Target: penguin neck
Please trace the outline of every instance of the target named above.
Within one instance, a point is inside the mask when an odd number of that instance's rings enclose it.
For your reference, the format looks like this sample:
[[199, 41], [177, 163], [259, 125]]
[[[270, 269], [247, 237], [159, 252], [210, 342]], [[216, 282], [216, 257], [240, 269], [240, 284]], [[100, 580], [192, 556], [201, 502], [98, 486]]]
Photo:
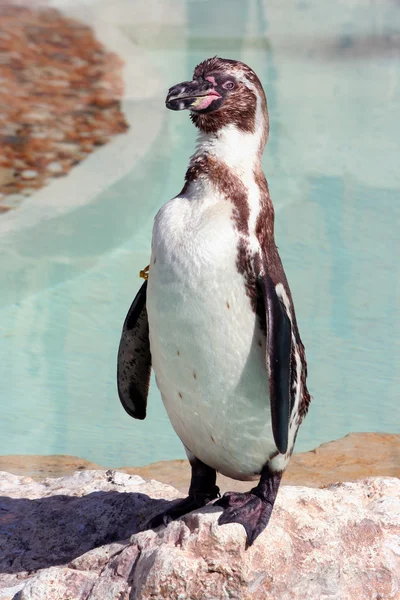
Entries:
[[243, 131], [234, 125], [226, 125], [216, 132], [208, 133], [200, 132], [197, 142], [196, 150], [191, 160], [191, 166], [203, 158], [210, 158], [223, 163], [237, 175], [241, 178], [254, 178], [254, 172], [261, 168], [261, 158], [263, 149], [260, 135], [256, 133]]
[[250, 232], [257, 232], [260, 227], [260, 222], [265, 220], [267, 229], [266, 234], [273, 239], [273, 207], [269, 197], [268, 185], [261, 168], [261, 159], [264, 137], [241, 131], [234, 127], [229, 126], [212, 133], [202, 133], [199, 137], [196, 152], [192, 157], [185, 178], [185, 184], [180, 195], [190, 201], [195, 201], [203, 204], [213, 204], [222, 198], [233, 204], [238, 231], [245, 236]]

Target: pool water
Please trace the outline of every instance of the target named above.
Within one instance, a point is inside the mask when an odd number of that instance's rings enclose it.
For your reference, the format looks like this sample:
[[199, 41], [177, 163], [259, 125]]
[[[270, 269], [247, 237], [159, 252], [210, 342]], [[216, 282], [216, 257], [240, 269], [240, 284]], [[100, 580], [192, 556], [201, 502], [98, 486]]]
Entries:
[[[254, 68], [266, 88], [272, 129], [263, 162], [276, 212], [276, 238], [295, 301], [298, 320], [309, 363], [309, 388], [313, 397], [310, 412], [299, 433], [296, 450], [306, 450], [354, 431], [400, 432], [398, 410], [400, 379], [400, 282], [397, 266], [400, 254], [400, 3], [388, 1], [306, 1], [173, 0], [165, 3], [157, 23], [157, 2], [141, 7], [139, 16], [122, 0], [109, 9], [120, 32], [143, 50], [161, 82], [160, 91], [151, 101], [136, 99], [134, 107], [142, 115], [151, 110], [160, 117], [160, 129], [145, 155], [133, 163], [130, 171], [99, 193], [94, 201], [50, 220], [45, 213], [34, 225], [0, 236], [0, 397], [2, 420], [0, 454], [72, 454], [109, 466], [138, 465], [185, 456], [183, 449], [170, 424], [153, 380], [150, 392], [146, 421], [133, 421], [121, 408], [116, 391], [116, 356], [123, 319], [141, 282], [137, 274], [149, 261], [152, 221], [160, 205], [179, 192], [196, 134], [186, 113], [173, 113], [164, 109], [164, 95], [169, 86], [189, 78], [195, 64], [212, 55], [243, 60]], [[138, 132], [138, 144], [146, 133], [145, 125]]]

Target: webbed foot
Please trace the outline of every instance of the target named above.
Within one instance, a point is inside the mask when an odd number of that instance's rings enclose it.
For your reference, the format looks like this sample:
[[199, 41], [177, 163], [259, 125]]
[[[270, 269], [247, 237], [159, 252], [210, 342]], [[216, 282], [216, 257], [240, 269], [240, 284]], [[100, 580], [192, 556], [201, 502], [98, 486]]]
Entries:
[[272, 474], [263, 471], [259, 485], [249, 491], [244, 493], [228, 492], [221, 498], [214, 503], [215, 506], [220, 506], [225, 509], [218, 519], [218, 525], [230, 523], [239, 523], [244, 527], [247, 537], [247, 546], [251, 546], [268, 524], [273, 508], [281, 478], [282, 473]]
[[223, 507], [225, 509], [218, 519], [218, 524], [221, 525], [229, 523], [240, 523], [245, 529], [247, 537], [247, 545], [251, 546], [260, 533], [265, 529], [269, 521], [272, 511], [273, 506], [262, 500], [262, 499], [250, 492], [243, 493], [227, 492], [223, 497], [215, 502], [214, 505]]

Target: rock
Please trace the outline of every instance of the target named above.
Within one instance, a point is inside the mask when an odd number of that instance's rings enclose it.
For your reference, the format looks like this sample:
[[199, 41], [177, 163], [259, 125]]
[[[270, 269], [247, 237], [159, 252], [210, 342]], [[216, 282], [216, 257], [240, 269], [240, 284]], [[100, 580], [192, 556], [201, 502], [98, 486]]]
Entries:
[[59, 479], [46, 479], [40, 482], [6, 473], [0, 473], [0, 484], [3, 494], [0, 503], [0, 600], [148, 600], [152, 599], [185, 600], [321, 600], [400, 599], [400, 481], [396, 478], [368, 478], [361, 481], [332, 485], [324, 489], [285, 486], [281, 488], [269, 526], [250, 548], [246, 550], [244, 529], [236, 524], [219, 527], [216, 522], [221, 509], [210, 505], [156, 531], [142, 531], [147, 521], [180, 495], [175, 489], [154, 481], [147, 482], [139, 477], [110, 471], [86, 471]]
[[38, 172], [34, 170], [29, 169], [21, 172], [21, 176], [23, 180], [33, 179], [37, 177], [38, 176]]
[[48, 172], [55, 175], [60, 174], [62, 174], [64, 171], [63, 166], [58, 162], [54, 161], [50, 163], [49, 163], [46, 168]]
[[97, 578], [95, 573], [87, 572], [80, 572], [72, 569], [52, 567], [42, 571], [30, 579], [20, 593], [18, 600], [81, 600], [85, 600], [88, 596]]
[[[352, 433], [341, 439], [323, 444], [313, 451], [294, 454], [283, 479], [283, 485], [304, 485], [314, 487], [319, 487], [340, 481], [349, 481], [362, 478], [380, 476], [400, 478], [400, 434]], [[12, 455], [10, 456], [0, 456], [0, 470], [7, 471], [20, 475], [26, 475], [38, 480], [48, 477], [61, 477], [78, 470], [103, 468], [98, 465], [77, 457], [60, 455], [46, 456]], [[187, 460], [173, 460], [154, 463], [146, 466], [117, 468], [120, 471], [146, 478], [152, 478], [174, 487], [184, 494], [188, 491], [190, 479], [190, 467]], [[218, 484], [221, 490], [245, 491], [252, 487], [252, 482], [240, 482], [218, 475]]]
[[[47, 184], [49, 179], [66, 174], [90, 152], [108, 141], [114, 135], [125, 132], [129, 126], [121, 110], [121, 99], [123, 95], [122, 61], [113, 53], [106, 50], [88, 26], [69, 18], [53, 8], [39, 5], [34, 2], [27, 2], [27, 7], [8, 1], [0, 3], [1, 40], [0, 141], [2, 152], [0, 171], [0, 191], [6, 195], [18, 193], [28, 187], [39, 188]], [[80, 143], [80, 133], [84, 133], [89, 143], [83, 148]], [[11, 202], [8, 207], [0, 209], [2, 213], [15, 207]], [[96, 130], [101, 130], [103, 134], [97, 135]], [[63, 150], [57, 147], [64, 143]]]
[[11, 168], [1, 167], [0, 165], [0, 186], [5, 186], [14, 181], [15, 175], [15, 170]]
[[20, 596], [19, 592], [25, 587], [26, 582], [22, 582], [12, 587], [6, 587], [2, 589], [0, 589], [0, 600], [19, 600], [17, 599], [21, 597]]
[[374, 476], [396, 477], [400, 479], [400, 435], [385, 433], [351, 433], [341, 439], [323, 444], [311, 451], [294, 455], [284, 476], [285, 484], [296, 485], [321, 486], [340, 481], [349, 481]]
[[4, 456], [0, 456], [0, 471], [6, 471], [18, 475], [28, 476], [33, 478], [39, 480], [49, 477], [62, 477], [73, 473], [78, 470], [97, 470], [103, 468], [94, 463], [77, 457], [65, 455], [50, 455], [46, 456], [26, 455], [8, 455]]

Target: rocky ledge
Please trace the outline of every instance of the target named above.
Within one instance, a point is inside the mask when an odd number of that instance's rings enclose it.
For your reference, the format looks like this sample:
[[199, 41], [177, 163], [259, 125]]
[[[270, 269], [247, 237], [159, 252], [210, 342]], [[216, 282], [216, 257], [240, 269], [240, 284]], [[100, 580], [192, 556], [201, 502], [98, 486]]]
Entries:
[[[336, 482], [351, 481], [368, 477], [400, 477], [400, 435], [385, 433], [350, 433], [345, 438], [325, 443], [311, 451], [294, 454], [284, 475], [283, 485], [297, 485], [311, 487], [322, 487]], [[40, 456], [36, 455], [0, 455], [0, 471], [8, 471], [17, 475], [29, 476], [39, 481], [47, 477], [63, 477], [79, 470], [107, 470], [104, 467], [79, 457], [63, 455]], [[153, 463], [146, 466], [135, 466], [118, 467], [116, 470], [148, 479], [154, 479], [178, 489], [184, 495], [189, 488], [191, 472], [188, 460], [171, 460]], [[251, 482], [239, 482], [219, 475], [218, 482], [221, 491], [245, 491], [253, 487]]]
[[7, 473], [0, 473], [0, 600], [168, 600], [245, 600], [396, 599], [400, 598], [400, 480], [396, 478], [369, 478], [359, 481], [331, 485], [323, 489], [286, 486], [281, 488], [269, 526], [250, 549], [246, 550], [244, 530], [239, 524], [217, 526], [219, 509], [209, 506], [155, 531], [143, 531], [147, 521], [180, 495], [177, 490], [164, 484], [115, 471], [84, 471], [58, 479], [46, 479], [40, 482]]

